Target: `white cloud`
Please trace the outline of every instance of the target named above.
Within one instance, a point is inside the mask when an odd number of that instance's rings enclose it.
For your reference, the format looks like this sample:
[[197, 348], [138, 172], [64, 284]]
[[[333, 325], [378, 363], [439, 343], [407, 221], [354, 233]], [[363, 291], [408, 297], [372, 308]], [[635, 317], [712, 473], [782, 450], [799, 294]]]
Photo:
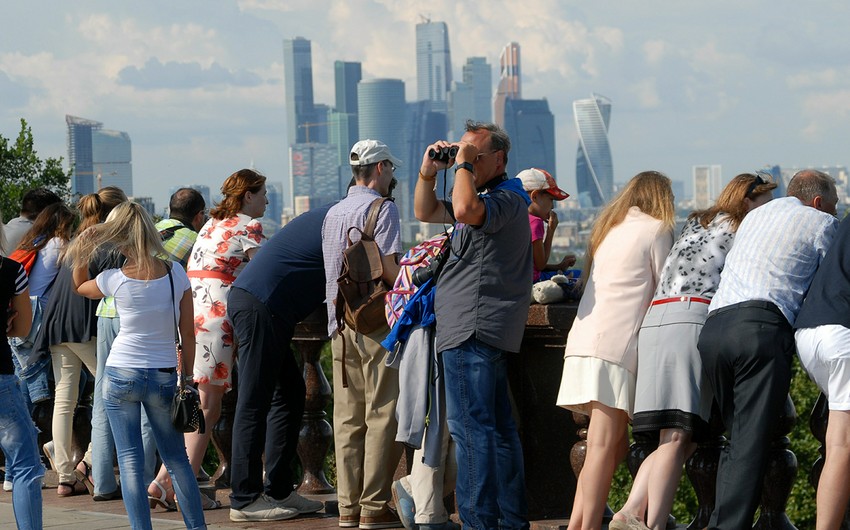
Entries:
[[656, 79], [652, 77], [640, 81], [632, 86], [632, 90], [637, 98], [640, 107], [647, 109], [660, 107], [661, 103], [656, 84]]
[[819, 71], [809, 72], [804, 72], [792, 75], [786, 77], [786, 83], [789, 89], [795, 90], [802, 89], [820, 89], [833, 87], [840, 82], [846, 84], [850, 81], [850, 71], [840, 73], [834, 68], [828, 68]]
[[646, 62], [651, 66], [658, 66], [668, 53], [668, 46], [666, 42], [662, 40], [651, 40], [644, 43], [642, 47]]

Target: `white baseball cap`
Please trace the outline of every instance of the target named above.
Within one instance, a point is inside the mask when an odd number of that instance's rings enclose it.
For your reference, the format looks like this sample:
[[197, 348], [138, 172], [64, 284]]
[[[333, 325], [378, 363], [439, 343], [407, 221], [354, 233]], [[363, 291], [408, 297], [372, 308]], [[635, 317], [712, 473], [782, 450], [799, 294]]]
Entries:
[[379, 141], [368, 139], [359, 141], [352, 147], [350, 154], [350, 166], [363, 166], [389, 160], [396, 167], [401, 167], [402, 163], [400, 159], [392, 155], [387, 145]]

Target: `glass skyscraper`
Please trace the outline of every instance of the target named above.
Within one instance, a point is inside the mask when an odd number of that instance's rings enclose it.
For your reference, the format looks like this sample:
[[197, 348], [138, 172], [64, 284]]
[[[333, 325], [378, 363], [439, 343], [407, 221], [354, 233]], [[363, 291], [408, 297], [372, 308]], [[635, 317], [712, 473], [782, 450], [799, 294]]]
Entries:
[[474, 100], [474, 106], [470, 111], [470, 118], [477, 121], [484, 122], [492, 122], [492, 108], [491, 104], [492, 96], [492, 70], [491, 66], [484, 57], [469, 57], [463, 67], [462, 73], [463, 77], [463, 83], [471, 88]]
[[290, 158], [290, 195], [293, 201], [294, 214], [298, 215], [308, 210], [340, 199], [344, 194], [348, 180], [342, 183], [338, 169], [336, 147], [329, 144], [301, 143], [291, 145], [289, 150]]
[[338, 164], [347, 170], [349, 153], [352, 146], [358, 139], [358, 115], [357, 86], [362, 77], [360, 62], [350, 62], [336, 61], [334, 66], [335, 78], [335, 110], [329, 114], [329, 135], [328, 142], [337, 146], [338, 158]]
[[[403, 81], [396, 79], [373, 79], [359, 82], [358, 87], [358, 140], [372, 139], [381, 141], [387, 145], [395, 156], [404, 160], [407, 134], [405, 120], [405, 89]], [[406, 193], [404, 191], [410, 184], [410, 171], [414, 170], [406, 164], [394, 172], [399, 184], [395, 195], [401, 199], [399, 206], [403, 217], [407, 215]]]
[[510, 42], [503, 49], [500, 56], [500, 80], [494, 100], [494, 122], [504, 128], [505, 123], [505, 104], [508, 99], [521, 99], [521, 93], [520, 45], [515, 42]]
[[429, 20], [416, 25], [417, 88], [417, 100], [422, 101], [432, 101], [431, 110], [442, 112], [447, 112], [447, 95], [451, 87], [452, 79], [452, 72], [448, 32], [446, 22], [433, 22]]
[[303, 37], [297, 37], [290, 40], [284, 40], [283, 47], [284, 77], [288, 140], [290, 144], [307, 142], [307, 135], [313, 135], [317, 132], [307, 130], [314, 125], [304, 125], [315, 123], [312, 72], [312, 65], [311, 42]]
[[534, 100], [514, 99], [510, 98], [505, 101], [504, 118], [504, 128], [511, 140], [511, 149], [508, 155], [508, 163], [506, 169], [508, 177], [515, 177], [521, 170], [533, 167], [543, 169], [557, 176], [556, 166], [554, 118], [545, 99]]
[[71, 183], [71, 193], [77, 195], [84, 195], [92, 193], [105, 186], [118, 186], [129, 196], [133, 195], [131, 141], [129, 135], [125, 132], [103, 129], [103, 123], [66, 114], [68, 157], [69, 164], [73, 171]]
[[580, 205], [584, 207], [601, 207], [611, 198], [613, 191], [613, 168], [611, 151], [608, 136], [611, 108], [611, 101], [603, 96], [592, 93], [591, 98], [573, 101], [574, 118], [578, 135], [578, 146], [576, 164], [576, 182]]

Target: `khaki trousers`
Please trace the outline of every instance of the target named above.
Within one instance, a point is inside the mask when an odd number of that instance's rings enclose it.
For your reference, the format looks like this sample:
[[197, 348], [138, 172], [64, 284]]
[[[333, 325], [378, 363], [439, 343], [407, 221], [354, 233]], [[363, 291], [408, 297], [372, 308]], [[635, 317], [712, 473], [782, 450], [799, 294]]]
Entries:
[[[78, 462], [71, 462], [73, 419], [78, 399], [80, 378], [83, 362], [94, 376], [96, 372], [96, 342], [93, 338], [85, 343], [62, 343], [50, 347], [55, 381], [55, 390], [54, 409], [52, 421], [52, 430], [55, 454], [54, 458], [60, 483], [75, 483], [74, 469]], [[89, 444], [84, 460], [91, 463], [91, 448]]]
[[[334, 437], [337, 472], [337, 490], [340, 515], [376, 516], [386, 512], [391, 498], [392, 479], [402, 453], [402, 445], [394, 441], [397, 431], [395, 408], [399, 390], [398, 371], [387, 367], [384, 362], [388, 352], [379, 344], [388, 332], [387, 327], [368, 335], [361, 335], [347, 328], [332, 339], [334, 399]], [[348, 387], [343, 388], [342, 369], [346, 371]], [[345, 343], [345, 367], [342, 360], [343, 343]]]

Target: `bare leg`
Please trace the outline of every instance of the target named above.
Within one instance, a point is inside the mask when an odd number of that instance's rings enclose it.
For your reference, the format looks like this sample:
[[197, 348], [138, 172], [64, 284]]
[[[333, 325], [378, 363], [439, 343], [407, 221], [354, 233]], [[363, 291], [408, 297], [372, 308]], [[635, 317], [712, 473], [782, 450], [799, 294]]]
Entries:
[[570, 516], [567, 530], [580, 530], [582, 523], [582, 506], [583, 500], [581, 482], [580, 478], [581, 474], [577, 483], [576, 493], [574, 499], [573, 508]]
[[647, 508], [648, 498], [648, 485], [651, 472], [654, 464], [656, 452], [652, 452], [644, 461], [641, 465], [634, 479], [627, 501], [619, 511], [612, 517], [616, 520], [624, 522], [628, 521], [630, 515], [641, 521], [643, 521]]
[[[201, 408], [203, 412], [206, 426], [205, 433], [201, 434], [197, 432], [184, 434], [188, 456], [193, 472], [197, 475], [203, 462], [207, 447], [211, 438], [211, 431], [220, 418], [222, 401], [225, 388], [221, 385], [213, 385], [203, 383], [198, 386], [201, 402]], [[170, 492], [171, 488], [171, 479], [165, 466], [162, 465], [155, 480]], [[149, 486], [149, 493], [157, 493], [158, 489], [153, 484]], [[172, 493], [168, 498], [174, 498]]]
[[602, 518], [615, 469], [625, 456], [627, 449], [627, 436], [628, 416], [625, 411], [608, 407], [597, 402], [591, 402], [592, 410], [587, 439], [587, 451], [584, 466], [579, 477], [579, 486], [581, 490], [581, 530], [597, 530], [601, 528]]
[[681, 478], [684, 462], [695, 450], [696, 444], [691, 443], [691, 434], [681, 429], [662, 429], [660, 435], [660, 441], [658, 449], [654, 453], [655, 457], [648, 480], [647, 526], [655, 530], [663, 530], [666, 526], [676, 492]]
[[830, 410], [826, 435], [826, 457], [817, 490], [817, 521], [816, 525], [818, 530], [839, 528], [843, 520], [846, 507], [850, 498], [850, 481], [846, 480], [850, 469], [850, 411]]

